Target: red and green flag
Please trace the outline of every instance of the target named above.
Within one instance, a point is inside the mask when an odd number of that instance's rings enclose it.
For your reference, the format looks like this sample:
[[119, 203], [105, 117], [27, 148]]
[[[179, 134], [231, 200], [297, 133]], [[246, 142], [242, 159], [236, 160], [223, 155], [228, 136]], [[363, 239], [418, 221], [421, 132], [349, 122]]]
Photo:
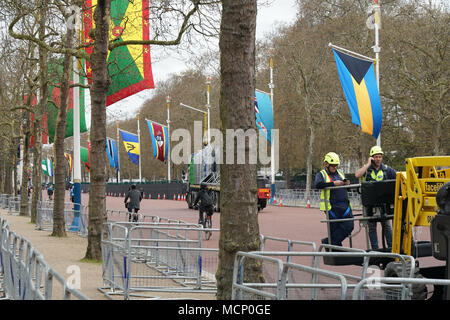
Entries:
[[[47, 103], [47, 121], [48, 137], [49, 143], [53, 143], [56, 131], [56, 125], [58, 110], [61, 104], [60, 95], [59, 80], [54, 81], [58, 85], [53, 84], [49, 86], [49, 99], [51, 102]], [[65, 138], [73, 136], [73, 120], [74, 116], [73, 109], [73, 88], [69, 88], [69, 96], [67, 106], [67, 114], [66, 123]], [[80, 125], [80, 132], [86, 132], [87, 130], [85, 118], [85, 89], [79, 86]], [[63, 70], [61, 65], [57, 64], [52, 64], [49, 68], [51, 79], [61, 79]], [[84, 79], [80, 73], [79, 82], [83, 83]], [[69, 84], [73, 84], [72, 80]]]
[[[151, 65], [150, 50], [150, 45], [130, 45], [117, 47], [108, 53], [108, 70], [112, 81], [107, 94], [106, 107], [120, 100], [146, 89], [154, 89], [154, 84]], [[133, 1], [125, 0], [116, 0], [111, 2], [110, 41], [120, 42], [130, 40], [149, 40], [149, 0], [137, 0]], [[84, 5], [84, 30], [85, 42], [88, 46], [93, 41], [88, 32], [95, 27], [94, 23], [93, 14], [98, 0], [85, 0]], [[92, 81], [92, 69], [90, 64], [86, 62], [86, 73], [90, 84]], [[86, 47], [87, 54], [92, 54], [93, 46]]]

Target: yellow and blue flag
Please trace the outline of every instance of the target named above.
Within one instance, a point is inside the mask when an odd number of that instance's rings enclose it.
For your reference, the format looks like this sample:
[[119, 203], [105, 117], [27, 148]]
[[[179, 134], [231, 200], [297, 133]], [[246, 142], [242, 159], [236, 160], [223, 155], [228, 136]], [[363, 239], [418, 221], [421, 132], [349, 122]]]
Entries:
[[125, 148], [129, 156], [131, 161], [135, 164], [139, 164], [140, 148], [139, 140], [137, 135], [120, 129], [119, 131], [120, 131]]
[[373, 61], [366, 60], [349, 55], [333, 48], [334, 55], [341, 84], [350, 110], [353, 123], [361, 127], [362, 131], [373, 136], [373, 137], [378, 138], [381, 129], [382, 121], [382, 113], [380, 97], [376, 80]]

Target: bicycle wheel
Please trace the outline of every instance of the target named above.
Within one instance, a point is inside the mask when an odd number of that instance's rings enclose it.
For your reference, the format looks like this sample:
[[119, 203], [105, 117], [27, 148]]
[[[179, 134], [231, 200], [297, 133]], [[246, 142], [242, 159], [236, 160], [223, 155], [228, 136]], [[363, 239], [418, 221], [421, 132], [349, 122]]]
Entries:
[[[211, 229], [212, 227], [212, 225], [211, 216], [206, 216], [204, 220], [203, 225], [204, 228]], [[209, 240], [210, 239], [212, 235], [212, 231], [205, 231], [204, 237], [205, 235], [205, 240]]]

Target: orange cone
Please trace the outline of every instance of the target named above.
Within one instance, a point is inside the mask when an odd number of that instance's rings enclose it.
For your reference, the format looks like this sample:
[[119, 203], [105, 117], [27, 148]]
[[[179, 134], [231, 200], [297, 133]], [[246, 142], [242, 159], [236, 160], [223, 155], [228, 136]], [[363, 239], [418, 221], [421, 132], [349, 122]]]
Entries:
[[158, 199], [157, 197], [158, 201], [160, 198], [160, 194], [158, 194]]
[[164, 192], [163, 200], [166, 200], [166, 196]]
[[283, 198], [281, 197], [280, 196], [280, 201], [279, 206], [282, 207], [283, 207], [283, 203], [282, 202]]
[[173, 200], [176, 200], [176, 195], [174, 193]]
[[308, 196], [307, 203], [307, 208], [311, 208], [310, 202], [310, 198]]

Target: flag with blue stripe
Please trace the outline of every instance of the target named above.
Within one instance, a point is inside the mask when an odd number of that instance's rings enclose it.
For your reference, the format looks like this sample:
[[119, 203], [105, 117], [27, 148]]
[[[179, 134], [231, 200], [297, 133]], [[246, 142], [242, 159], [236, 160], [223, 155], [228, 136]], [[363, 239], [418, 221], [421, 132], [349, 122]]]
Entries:
[[110, 138], [107, 137], [106, 143], [107, 145], [106, 146], [108, 158], [109, 158], [110, 166], [118, 170], [119, 170], [118, 154], [117, 143], [114, 139]]
[[333, 51], [340, 80], [351, 113], [352, 123], [360, 126], [362, 131], [373, 136], [374, 138], [378, 138], [381, 130], [382, 122], [382, 113], [380, 97], [375, 74], [373, 61], [366, 60], [349, 55], [333, 48]]
[[271, 99], [269, 93], [264, 92], [259, 90], [255, 90], [255, 108], [256, 126], [260, 133], [271, 143], [271, 133], [274, 126], [273, 109]]
[[139, 164], [140, 149], [138, 136], [137, 135], [120, 129], [121, 136], [126, 150], [129, 156], [131, 161], [135, 164]]

